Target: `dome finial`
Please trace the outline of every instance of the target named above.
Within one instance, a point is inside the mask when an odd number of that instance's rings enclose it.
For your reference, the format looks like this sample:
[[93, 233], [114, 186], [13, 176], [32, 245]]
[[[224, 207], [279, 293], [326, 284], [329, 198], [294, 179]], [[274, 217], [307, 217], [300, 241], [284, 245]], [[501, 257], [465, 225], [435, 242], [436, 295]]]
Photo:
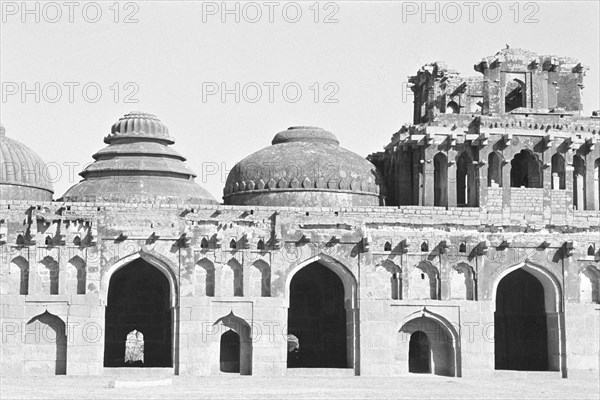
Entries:
[[132, 111], [122, 117], [111, 126], [111, 134], [105, 138], [105, 143], [111, 143], [113, 139], [130, 138], [161, 140], [169, 144], [173, 144], [174, 140], [170, 137], [168, 127], [153, 114], [140, 111]]

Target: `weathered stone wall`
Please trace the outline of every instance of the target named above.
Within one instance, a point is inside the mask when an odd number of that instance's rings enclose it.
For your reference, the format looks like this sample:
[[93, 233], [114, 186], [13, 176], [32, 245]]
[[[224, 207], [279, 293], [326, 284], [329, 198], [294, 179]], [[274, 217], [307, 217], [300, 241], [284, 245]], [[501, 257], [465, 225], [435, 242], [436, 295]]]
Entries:
[[[442, 354], [457, 354], [438, 363], [452, 363], [456, 375], [477, 374], [494, 371], [493, 321], [495, 286], [507, 272], [521, 265], [539, 272], [555, 285], [563, 359], [562, 371], [598, 370], [598, 303], [580, 303], [581, 274], [585, 267], [599, 268], [598, 242], [600, 211], [571, 211], [566, 214], [523, 212], [521, 219], [506, 214], [496, 195], [493, 205], [470, 208], [419, 207], [313, 208], [226, 206], [174, 206], [121, 204], [1, 202], [2, 341], [2, 371], [8, 374], [27, 374], [26, 359], [35, 360], [36, 350], [25, 350], [29, 339], [44, 341], [43, 332], [27, 331], [27, 322], [47, 312], [61, 319], [67, 328], [66, 374], [101, 374], [103, 370], [104, 312], [110, 275], [128, 262], [142, 256], [167, 276], [172, 289], [174, 366], [176, 373], [206, 375], [219, 371], [219, 338], [226, 330], [251, 328], [251, 346], [247, 348], [248, 372], [257, 375], [285, 375], [287, 350], [286, 334], [289, 282], [297, 270], [313, 261], [319, 261], [341, 276], [346, 289], [349, 365], [362, 375], [406, 373], [407, 334], [400, 332], [403, 326], [424, 316], [454, 345], [444, 347]], [[46, 293], [44, 263], [49, 257], [58, 264], [58, 294]], [[19, 294], [21, 276], [19, 263], [29, 263], [28, 294]], [[78, 294], [76, 263], [85, 263], [85, 293]], [[531, 190], [523, 195], [532, 207], [539, 207], [543, 195]], [[207, 291], [206, 270], [214, 267], [214, 292]], [[392, 281], [394, 272], [399, 277], [395, 293]], [[17, 244], [17, 235], [24, 235], [24, 242]], [[473, 283], [467, 288], [467, 276]]]

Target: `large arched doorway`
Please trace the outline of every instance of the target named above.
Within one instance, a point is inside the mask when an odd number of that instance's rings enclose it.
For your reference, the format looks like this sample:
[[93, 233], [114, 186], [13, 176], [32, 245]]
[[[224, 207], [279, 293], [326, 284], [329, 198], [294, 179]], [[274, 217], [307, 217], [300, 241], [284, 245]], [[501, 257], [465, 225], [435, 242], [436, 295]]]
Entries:
[[347, 326], [352, 324], [347, 324], [345, 301], [345, 291], [342, 279], [333, 271], [319, 262], [314, 262], [299, 270], [292, 278], [289, 289], [290, 303], [288, 313], [288, 333], [297, 338], [299, 346], [294, 352], [288, 352], [288, 368], [342, 368], [353, 367], [348, 363], [349, 339], [354, 335], [347, 332]]
[[[548, 325], [554, 325], [552, 316], [547, 314], [546, 305], [547, 301], [546, 296], [552, 296], [552, 293], [545, 293], [544, 285], [533, 275], [522, 268], [519, 268], [502, 278], [498, 285], [496, 293], [496, 308], [494, 316], [495, 328], [495, 368], [502, 370], [527, 370], [544, 371], [549, 370], [549, 354], [557, 353], [549, 345]], [[552, 342], [553, 347], [558, 345]]]
[[[145, 367], [172, 367], [172, 317], [170, 305], [170, 291], [169, 282], [163, 273], [143, 259], [139, 257], [113, 273], [110, 279], [108, 293], [105, 321], [106, 325], [105, 338], [104, 367], [113, 367], [138, 366]], [[134, 331], [140, 332], [143, 336], [143, 354], [137, 355], [135, 364], [125, 358], [126, 350], [127, 336]]]

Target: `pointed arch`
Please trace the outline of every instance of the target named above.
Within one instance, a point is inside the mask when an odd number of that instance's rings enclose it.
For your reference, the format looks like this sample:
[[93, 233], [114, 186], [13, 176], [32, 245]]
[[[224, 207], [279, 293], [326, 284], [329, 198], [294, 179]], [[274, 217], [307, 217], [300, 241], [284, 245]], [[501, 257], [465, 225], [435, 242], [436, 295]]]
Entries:
[[562, 293], [561, 286], [557, 278], [550, 272], [543, 267], [527, 261], [525, 261], [507, 268], [497, 275], [492, 286], [492, 301], [495, 312], [496, 297], [498, 286], [501, 280], [510, 273], [521, 268], [535, 277], [540, 281], [544, 288], [545, 302], [546, 311], [557, 313], [562, 312], [563, 308], [562, 299]]
[[460, 263], [452, 267], [450, 282], [450, 295], [451, 299], [466, 300], [475, 300], [475, 284], [476, 280], [474, 271], [472, 267], [466, 263]]
[[251, 273], [252, 293], [249, 295], [256, 297], [271, 297], [271, 267], [266, 261], [262, 260], [256, 260], [252, 265]]
[[59, 317], [46, 311], [45, 312], [30, 319], [25, 328], [28, 334], [24, 335], [24, 370], [27, 375], [65, 375], [67, 371], [67, 337], [66, 326], [64, 321]]
[[203, 258], [196, 263], [195, 274], [195, 283], [194, 294], [199, 296], [215, 297], [215, 267], [213, 262], [204, 256]]
[[29, 294], [29, 263], [23, 256], [18, 256], [13, 258], [11, 262], [10, 269], [12, 288], [10, 291], [11, 294], [16, 294], [25, 295]]
[[122, 258], [113, 264], [109, 269], [105, 271], [101, 278], [101, 283], [100, 298], [103, 305], [107, 304], [108, 291], [111, 277], [117, 271], [138, 258], [142, 259], [158, 269], [168, 280], [170, 292], [170, 306], [175, 308], [178, 304], [177, 287], [179, 286], [174, 272], [175, 270], [167, 259], [157, 254], [153, 254], [142, 251], [137, 252]]
[[[516, 369], [564, 371], [564, 335], [561, 318], [563, 312], [562, 289], [558, 279], [550, 271], [529, 261], [526, 261], [505, 269], [497, 276], [493, 284], [493, 298], [495, 333], [495, 369]], [[524, 334], [515, 336], [509, 333], [515, 329], [521, 330]]]
[[201, 241], [200, 246], [203, 249], [208, 249], [209, 247], [209, 242], [205, 236]]
[[379, 279], [377, 283], [377, 289], [379, 289], [381, 293], [380, 298], [396, 300], [402, 299], [402, 272], [400, 266], [388, 259], [387, 259], [377, 265], [376, 270], [382, 279]]
[[244, 296], [243, 277], [244, 272], [242, 264], [235, 258], [231, 258], [226, 264], [229, 269], [230, 274], [224, 274], [225, 281], [229, 280], [230, 281], [227, 285], [224, 281], [223, 283], [225, 289], [229, 284], [232, 291], [230, 292], [232, 296], [239, 297]]
[[322, 253], [301, 262], [291, 269], [286, 278], [285, 291], [285, 295], [287, 306], [289, 308], [290, 290], [290, 283], [295, 274], [305, 267], [315, 262], [318, 262], [332, 271], [341, 279], [345, 289], [346, 307], [354, 309], [356, 305], [357, 281], [353, 273], [342, 263], [333, 257]]
[[[231, 367], [235, 362], [237, 358], [240, 375], [252, 375], [252, 356], [253, 350], [252, 345], [253, 341], [252, 334], [252, 330], [249, 323], [244, 319], [235, 315], [232, 310], [228, 315], [222, 317], [216, 320], [213, 324], [222, 335], [211, 335], [213, 343], [212, 349], [218, 349], [219, 355], [218, 359], [219, 363], [218, 368], [213, 369], [222, 371]], [[228, 332], [233, 332], [236, 334], [235, 338], [239, 347], [236, 349], [231, 340], [227, 340], [227, 335], [234, 339], [234, 336]], [[233, 355], [232, 350], [238, 350]], [[225, 350], [229, 354], [223, 354]], [[227, 345], [223, 347], [224, 341]], [[225, 341], [222, 339], [225, 335]]]
[[430, 372], [437, 375], [452, 376], [462, 376], [461, 360], [460, 337], [458, 332], [451, 322], [442, 316], [436, 313], [429, 311], [425, 306], [422, 310], [416, 311], [405, 317], [396, 327], [397, 336], [396, 359], [402, 363], [401, 367], [405, 372], [409, 372], [409, 364], [410, 360], [409, 345], [406, 335], [410, 336], [414, 333], [419, 331], [425, 333], [429, 338], [431, 346], [431, 363], [433, 364]]
[[123, 258], [111, 266], [102, 277], [101, 286], [101, 300], [104, 296], [105, 311], [104, 326], [104, 356], [103, 361], [105, 367], [125, 367], [125, 360], [127, 333], [136, 330], [143, 332], [145, 339], [144, 366], [153, 367], [178, 367], [178, 328], [176, 307], [178, 300], [177, 283], [168, 264], [156, 255], [141, 251]]
[[541, 169], [541, 163], [537, 155], [528, 149], [523, 149], [512, 158], [511, 165], [511, 172], [510, 174], [511, 178], [510, 187], [543, 188], [543, 183]]
[[[295, 365], [293, 359], [288, 353], [288, 368], [297, 366], [312, 367], [322, 367], [353, 368], [356, 375], [359, 371], [358, 356], [358, 326], [357, 293], [357, 281], [351, 270], [338, 260], [331, 256], [321, 253], [297, 264], [287, 275], [285, 287], [285, 299], [288, 309], [288, 332], [299, 338], [301, 351], [307, 351], [312, 348], [311, 356], [303, 359], [300, 365]], [[306, 335], [303, 336], [307, 324], [300, 323], [308, 318], [310, 324], [319, 323], [320, 318], [326, 318], [329, 322], [322, 327], [326, 330], [319, 337], [311, 336], [308, 347], [304, 346]], [[321, 311], [320, 315], [306, 314], [307, 304], [303, 299], [309, 299]], [[315, 283], [326, 281], [332, 286], [331, 295], [324, 297], [323, 293], [328, 289]], [[325, 337], [329, 338], [330, 344], [324, 341]]]
[[39, 284], [40, 292], [46, 294], [57, 295], [59, 292], [59, 263], [50, 256], [46, 256], [40, 263], [41, 268], [38, 268]]
[[80, 256], [76, 255], [69, 260], [68, 265], [68, 275], [66, 285], [68, 294], [86, 294], [86, 279], [87, 281], [86, 263]]
[[435, 300], [439, 299], [439, 270], [428, 261], [422, 261], [413, 268], [410, 275], [409, 287], [410, 299], [431, 299]]

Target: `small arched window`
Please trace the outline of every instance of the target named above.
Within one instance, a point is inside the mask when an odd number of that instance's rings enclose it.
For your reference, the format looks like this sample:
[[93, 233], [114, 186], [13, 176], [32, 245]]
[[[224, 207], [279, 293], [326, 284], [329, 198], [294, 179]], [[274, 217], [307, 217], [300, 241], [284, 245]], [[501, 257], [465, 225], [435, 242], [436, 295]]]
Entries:
[[460, 106], [454, 101], [450, 101], [446, 106], [446, 114], [459, 114], [460, 112]]
[[384, 246], [384, 251], [391, 251], [392, 249], [392, 247], [391, 242], [387, 241], [386, 242]]
[[561, 189], [565, 189], [565, 162], [564, 158], [561, 154], [557, 153], [552, 156], [551, 161], [552, 189], [556, 190]]
[[488, 187], [502, 187], [502, 162], [499, 155], [495, 152], [491, 152], [488, 157]]
[[595, 248], [593, 244], [592, 244], [588, 247], [587, 254], [589, 256], [594, 256], [595, 254]]

